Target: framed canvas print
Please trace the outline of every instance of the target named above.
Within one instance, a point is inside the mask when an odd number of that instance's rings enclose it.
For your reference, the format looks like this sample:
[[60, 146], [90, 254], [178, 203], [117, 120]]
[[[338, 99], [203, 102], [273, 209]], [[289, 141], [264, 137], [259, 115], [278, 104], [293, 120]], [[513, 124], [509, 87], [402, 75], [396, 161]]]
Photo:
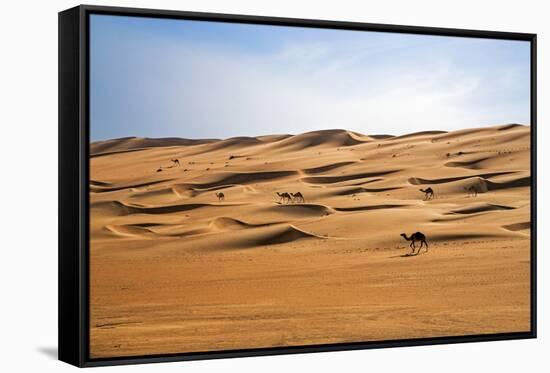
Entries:
[[90, 6], [81, 6], [59, 13], [59, 358], [77, 366], [90, 366], [529, 338], [536, 337], [536, 148], [536, 36], [532, 34], [404, 26]]

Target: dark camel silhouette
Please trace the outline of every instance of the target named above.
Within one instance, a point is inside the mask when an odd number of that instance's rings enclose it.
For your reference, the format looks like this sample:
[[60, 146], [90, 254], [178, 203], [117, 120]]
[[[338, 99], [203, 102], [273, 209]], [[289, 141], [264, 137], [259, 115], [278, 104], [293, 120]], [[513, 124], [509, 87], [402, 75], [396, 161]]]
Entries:
[[220, 192], [221, 193], [215, 193], [215, 194], [218, 198], [218, 200], [219, 202], [224, 200], [225, 196], [224, 197], [224, 193]]
[[426, 188], [428, 189], [418, 189], [422, 192], [425, 193], [425, 200], [432, 199], [434, 198], [434, 192], [432, 188], [430, 187]]
[[426, 240], [426, 236], [423, 233], [419, 232], [415, 232], [417, 233], [413, 233], [409, 238], [405, 233], [401, 233], [401, 235], [405, 240], [410, 241], [411, 241], [410, 247], [412, 250], [411, 254], [412, 252], [413, 254], [416, 247], [416, 244], [414, 244], [418, 241], [421, 243], [417, 253], [415, 254], [419, 254], [421, 249], [425, 244], [426, 248], [426, 252], [428, 252], [428, 244]]
[[178, 166], [179, 168], [180, 164], [180, 163], [178, 159], [171, 159], [171, 162], [174, 164], [171, 166]]
[[304, 203], [306, 201], [300, 191], [296, 193], [290, 193], [290, 194], [294, 200], [294, 202], [300, 202]]
[[292, 200], [291, 196], [287, 193], [285, 192], [281, 193], [277, 192], [276, 193], [279, 197], [280, 198], [279, 201], [280, 202], [284, 203], [286, 199], [287, 202], [291, 202]]
[[468, 193], [469, 196], [477, 197], [478, 191], [477, 187], [475, 186], [471, 186], [469, 187], [464, 187], [464, 188]]

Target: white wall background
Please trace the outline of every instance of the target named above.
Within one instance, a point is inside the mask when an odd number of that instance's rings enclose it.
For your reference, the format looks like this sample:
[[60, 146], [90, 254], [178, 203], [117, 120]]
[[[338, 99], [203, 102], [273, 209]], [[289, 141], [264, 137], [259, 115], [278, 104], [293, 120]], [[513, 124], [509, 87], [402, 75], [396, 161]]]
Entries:
[[[57, 342], [57, 12], [76, 5], [76, 1], [27, 1], [3, 1], [0, 25], [0, 262], [0, 369], [5, 372], [34, 371], [68, 371], [74, 368], [56, 360]], [[548, 176], [542, 168], [549, 163], [549, 150], [543, 146], [550, 138], [548, 106], [550, 102], [550, 26], [546, 1], [471, 0], [329, 1], [271, 0], [267, 1], [227, 0], [90, 1], [94, 4], [321, 19], [526, 32], [538, 33], [539, 173], [538, 221], [539, 231], [543, 233], [548, 225], [550, 197], [543, 195]], [[316, 371], [320, 372], [349, 371], [400, 371], [429, 373], [547, 371], [550, 366], [550, 328], [548, 312], [549, 256], [546, 252], [550, 240], [539, 234], [538, 244], [539, 250], [539, 339], [533, 340], [497, 342], [330, 353], [147, 365], [110, 368], [110, 371], [139, 372], [176, 371], [183, 372], [265, 372]]]

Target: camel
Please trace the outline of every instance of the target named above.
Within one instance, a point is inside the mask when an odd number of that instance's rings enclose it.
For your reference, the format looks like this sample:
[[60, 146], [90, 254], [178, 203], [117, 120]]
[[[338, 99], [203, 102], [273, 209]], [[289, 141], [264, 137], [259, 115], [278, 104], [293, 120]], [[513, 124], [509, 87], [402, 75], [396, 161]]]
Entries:
[[279, 202], [283, 202], [284, 203], [286, 199], [287, 202], [291, 202], [292, 200], [291, 196], [287, 193], [285, 192], [281, 193], [277, 192], [275, 193], [280, 197]]
[[425, 193], [425, 200], [433, 199], [434, 197], [434, 192], [432, 188], [430, 187], [426, 188], [428, 189], [418, 189], [422, 192]]
[[475, 186], [470, 186], [468, 187], [464, 187], [464, 191], [465, 190], [467, 191], [469, 196], [472, 196], [477, 197], [478, 192], [478, 188]]
[[294, 200], [294, 201], [303, 203], [306, 201], [300, 191], [296, 193], [290, 193], [290, 194]]
[[219, 202], [224, 200], [225, 197], [223, 192], [219, 192], [221, 193], [215, 193], [215, 194], [218, 198], [218, 200]]
[[180, 164], [180, 163], [178, 159], [171, 159], [171, 162], [174, 164], [171, 166], [178, 166], [179, 168]]
[[417, 233], [413, 233], [409, 238], [405, 233], [401, 233], [401, 235], [405, 240], [410, 241], [411, 241], [410, 247], [412, 250], [411, 254], [412, 252], [413, 254], [416, 246], [415, 243], [416, 241], [420, 241], [421, 243], [417, 253], [416, 252], [417, 256], [420, 252], [420, 251], [424, 244], [425, 244], [426, 248], [426, 252], [428, 252], [428, 244], [426, 240], [426, 236], [423, 233], [419, 232], [415, 232]]

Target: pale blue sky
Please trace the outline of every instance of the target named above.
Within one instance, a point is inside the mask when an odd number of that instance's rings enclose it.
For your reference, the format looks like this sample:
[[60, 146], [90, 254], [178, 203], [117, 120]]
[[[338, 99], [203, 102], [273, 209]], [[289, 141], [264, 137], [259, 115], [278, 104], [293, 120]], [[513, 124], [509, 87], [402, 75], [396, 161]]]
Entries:
[[92, 15], [90, 22], [90, 79], [91, 141], [131, 136], [149, 137], [221, 138], [282, 133], [296, 134], [319, 129], [340, 128], [368, 134], [401, 134], [425, 130], [448, 130], [516, 122], [529, 125], [530, 107], [530, 47], [529, 42], [289, 27], [98, 15]]

